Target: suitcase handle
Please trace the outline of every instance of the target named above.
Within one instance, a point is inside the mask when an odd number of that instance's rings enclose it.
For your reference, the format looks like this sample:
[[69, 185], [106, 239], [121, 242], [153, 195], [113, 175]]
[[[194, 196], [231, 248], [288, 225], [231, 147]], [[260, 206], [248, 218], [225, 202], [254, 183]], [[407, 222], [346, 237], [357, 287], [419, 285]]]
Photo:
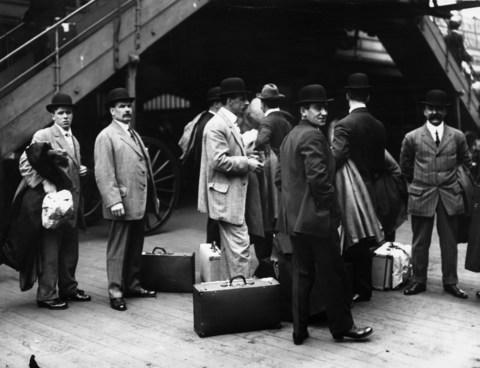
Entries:
[[233, 277], [229, 279], [229, 285], [232, 286], [232, 284], [235, 279], [239, 279], [243, 280], [245, 286], [247, 283], [245, 277], [242, 275], [238, 275]]
[[167, 250], [166, 252], [165, 248], [161, 247], [154, 247], [152, 251], [152, 254], [156, 254], [157, 249], [158, 251], [162, 251], [164, 252], [160, 254], [167, 254]]

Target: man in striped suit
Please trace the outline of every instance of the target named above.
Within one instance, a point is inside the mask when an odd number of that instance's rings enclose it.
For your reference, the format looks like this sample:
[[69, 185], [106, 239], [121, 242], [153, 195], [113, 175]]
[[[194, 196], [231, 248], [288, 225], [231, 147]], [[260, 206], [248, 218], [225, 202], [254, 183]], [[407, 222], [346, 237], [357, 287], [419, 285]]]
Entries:
[[411, 215], [413, 238], [412, 243], [413, 247], [412, 260], [414, 279], [412, 284], [404, 290], [404, 295], [414, 295], [426, 290], [429, 250], [435, 215], [437, 216], [437, 229], [440, 243], [443, 281], [443, 286], [445, 291], [457, 297], [465, 299], [469, 296], [457, 286], [458, 281], [457, 272], [457, 243], [456, 239], [458, 224], [458, 215], [464, 213], [464, 204], [460, 186], [457, 177], [457, 170], [460, 165], [470, 166], [470, 159], [464, 134], [460, 131], [449, 126], [444, 123], [448, 105], [447, 94], [441, 90], [431, 90], [426, 95], [424, 110], [426, 121], [424, 125], [408, 133], [403, 140], [400, 157], [400, 164], [404, 175], [409, 183], [408, 190], [409, 195], [408, 204], [408, 210]]

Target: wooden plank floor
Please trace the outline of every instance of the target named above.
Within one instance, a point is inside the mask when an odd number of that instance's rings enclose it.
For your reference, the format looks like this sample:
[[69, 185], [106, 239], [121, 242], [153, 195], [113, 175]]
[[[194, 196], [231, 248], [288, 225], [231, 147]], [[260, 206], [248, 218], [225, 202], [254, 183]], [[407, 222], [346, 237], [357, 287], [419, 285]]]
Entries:
[[[107, 230], [103, 224], [88, 229], [81, 237], [79, 265], [77, 275], [81, 286], [94, 297], [91, 303], [71, 303], [69, 309], [64, 311], [50, 311], [36, 308], [35, 289], [23, 293], [19, 291], [17, 274], [5, 266], [0, 266], [0, 367], [27, 367], [30, 355], [34, 354], [41, 368], [89, 367], [306, 367], [480, 367], [480, 301], [473, 295], [480, 286], [480, 276], [464, 270], [465, 245], [459, 245], [459, 268], [460, 284], [470, 295], [469, 300], [459, 300], [442, 292], [438, 240], [434, 235], [430, 259], [428, 291], [418, 296], [406, 297], [399, 291], [375, 292], [371, 302], [355, 305], [353, 312], [357, 325], [373, 325], [375, 332], [369, 342], [352, 342], [334, 343], [325, 325], [310, 326], [311, 338], [302, 346], [294, 346], [291, 339], [292, 325], [284, 322], [282, 329], [200, 338], [193, 332], [192, 294], [158, 294], [156, 299], [129, 300], [128, 311], [121, 313], [109, 308], [106, 287], [105, 253]], [[168, 224], [159, 233], [147, 238], [145, 247], [148, 251], [158, 244], [174, 251], [194, 251], [204, 236], [205, 216], [198, 214], [191, 206], [178, 209]], [[397, 234], [398, 241], [410, 243], [411, 234], [409, 224], [405, 224]]]

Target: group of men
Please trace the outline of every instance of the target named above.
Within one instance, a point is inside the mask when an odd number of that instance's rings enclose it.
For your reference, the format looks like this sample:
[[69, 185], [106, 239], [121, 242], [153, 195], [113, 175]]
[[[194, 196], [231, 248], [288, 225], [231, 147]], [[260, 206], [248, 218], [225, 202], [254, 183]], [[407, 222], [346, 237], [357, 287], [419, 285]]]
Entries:
[[[279, 101], [284, 97], [273, 83], [266, 84], [259, 95], [263, 114], [253, 148], [247, 150], [238, 125], [248, 103], [246, 85], [240, 77], [227, 78], [209, 92], [210, 110], [197, 119], [195, 151], [198, 168], [198, 209], [208, 215], [208, 237], [219, 240], [225, 260], [227, 276], [252, 276], [249, 230], [246, 221], [249, 174], [263, 172], [265, 151], [270, 149], [278, 160], [275, 179], [278, 210], [275, 220], [275, 229], [290, 236], [293, 257], [292, 286], [293, 342], [300, 345], [308, 336], [309, 298], [315, 276], [319, 279], [324, 296], [329, 327], [334, 339], [366, 339], [373, 331], [371, 327], [357, 328], [350, 312], [351, 302], [371, 299], [371, 248], [375, 245], [370, 238], [362, 239], [341, 254], [338, 228], [340, 216], [335, 185], [335, 173], [349, 160], [355, 164], [373, 202], [375, 201], [374, 182], [385, 170], [386, 133], [383, 124], [369, 113], [366, 105], [370, 97], [370, 87], [367, 75], [356, 73], [349, 77], [345, 90], [350, 113], [334, 125], [333, 138], [329, 139], [327, 119], [329, 99], [322, 84], [309, 84], [300, 89], [296, 103], [301, 119], [294, 125], [290, 115], [279, 109]], [[469, 166], [470, 161], [464, 134], [444, 123], [449, 99], [443, 90], [430, 90], [423, 101], [426, 124], [404, 136], [399, 163], [408, 182], [408, 209], [412, 216], [414, 282], [403, 291], [407, 296], [426, 291], [428, 255], [435, 213], [440, 240], [444, 290], [457, 297], [466, 298], [466, 293], [458, 288], [456, 234], [458, 215], [464, 212], [463, 200], [457, 177], [459, 165]], [[132, 126], [132, 98], [124, 88], [116, 88], [107, 94], [107, 106], [112, 117], [111, 123], [98, 134], [95, 144], [95, 178], [102, 197], [104, 217], [111, 221], [107, 250], [108, 291], [112, 308], [119, 311], [127, 310], [125, 297], [155, 297], [155, 292], [141, 287], [139, 279], [145, 213], [159, 211], [150, 159], [142, 140]], [[49, 142], [52, 148], [66, 153], [69, 165], [64, 169], [73, 184], [74, 219], [54, 229], [43, 229], [42, 237], [37, 301], [39, 308], [66, 309], [69, 301], [87, 302], [92, 298], [78, 287], [75, 275], [78, 258], [78, 242], [77, 223], [80, 216], [80, 177], [86, 170], [81, 164], [79, 143], [72, 134], [73, 104], [70, 96], [58, 92], [47, 107], [54, 124], [35, 133], [32, 142]], [[52, 193], [57, 190], [55, 185], [35, 171], [24, 153], [20, 162], [20, 171], [27, 186]], [[353, 291], [345, 272], [344, 258], [353, 264]], [[263, 256], [268, 256], [272, 249], [267, 246]]]
[[[107, 266], [108, 290], [111, 308], [122, 312], [127, 309], [124, 297], [155, 297], [156, 292], [142, 288], [139, 278], [144, 237], [144, 219], [146, 211], [157, 212], [158, 206], [150, 159], [147, 151], [140, 137], [130, 124], [132, 120], [132, 99], [125, 88], [117, 88], [110, 91], [107, 96], [107, 107], [112, 117], [112, 121], [97, 137], [95, 144], [95, 178], [103, 201], [103, 216], [111, 222], [107, 248]], [[39, 257], [37, 303], [38, 307], [55, 310], [68, 308], [68, 302], [88, 302], [92, 297], [79, 287], [75, 275], [78, 259], [78, 224], [82, 214], [80, 186], [80, 176], [86, 174], [86, 167], [81, 165], [80, 146], [71, 129], [75, 107], [70, 96], [63, 93], [56, 93], [47, 108], [52, 117], [53, 124], [34, 133], [32, 142], [46, 142], [50, 144], [51, 149], [64, 154], [68, 161], [67, 167], [59, 167], [72, 182], [73, 218], [57, 227], [42, 230]], [[20, 186], [30, 190], [42, 189], [44, 193], [55, 193], [59, 187], [35, 170], [24, 151], [20, 160], [20, 170], [23, 180]]]

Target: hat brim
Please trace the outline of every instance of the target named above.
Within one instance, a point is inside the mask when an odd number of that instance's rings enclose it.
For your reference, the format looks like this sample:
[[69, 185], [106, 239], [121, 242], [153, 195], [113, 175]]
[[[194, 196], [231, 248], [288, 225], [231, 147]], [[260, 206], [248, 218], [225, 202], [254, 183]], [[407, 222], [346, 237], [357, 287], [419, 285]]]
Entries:
[[251, 91], [243, 90], [233, 90], [235, 91], [221, 92], [220, 91], [219, 96], [224, 96], [240, 94], [249, 95], [251, 94]]
[[46, 106], [46, 110], [51, 113], [53, 113], [56, 108], [61, 107], [68, 107], [72, 109], [74, 108], [74, 105], [72, 104], [50, 104]]
[[304, 104], [311, 103], [325, 103], [334, 101], [334, 98], [328, 98], [330, 99], [321, 100], [315, 99], [301, 100], [294, 103], [298, 105]]
[[124, 98], [114, 99], [107, 102], [107, 106], [110, 107], [115, 103], [120, 102], [132, 102], [136, 99], [132, 97], [128, 97], [130, 98]]
[[262, 96], [262, 94], [257, 92], [256, 97], [262, 100], [281, 100], [285, 98], [286, 96], [282, 94], [279, 94], [275, 96]]
[[420, 103], [424, 105], [428, 105], [438, 107], [447, 107], [452, 105], [449, 103], [444, 104], [438, 103], [434, 103], [426, 101], [420, 101]]
[[352, 85], [348, 85], [343, 87], [346, 89], [371, 89], [372, 87], [371, 85], [359, 86]]

